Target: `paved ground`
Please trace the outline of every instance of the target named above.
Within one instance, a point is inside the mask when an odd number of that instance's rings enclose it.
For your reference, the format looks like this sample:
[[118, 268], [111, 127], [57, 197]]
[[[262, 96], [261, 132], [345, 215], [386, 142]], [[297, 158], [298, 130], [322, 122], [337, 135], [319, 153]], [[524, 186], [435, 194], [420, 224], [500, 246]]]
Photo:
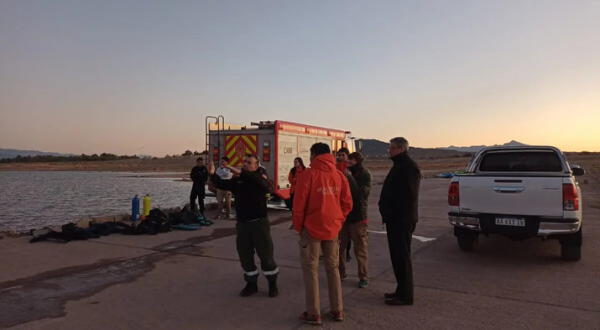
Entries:
[[[274, 329], [311, 328], [301, 324], [296, 317], [303, 311], [303, 286], [298, 258], [297, 234], [289, 230], [289, 212], [274, 210], [270, 214], [277, 259], [281, 269], [280, 283], [281, 295], [273, 299], [266, 296], [266, 280], [261, 278], [259, 295], [243, 299], [236, 295], [243, 286], [242, 273], [235, 254], [233, 222], [224, 221], [195, 232], [175, 232], [152, 236], [135, 237], [115, 235], [93, 240], [63, 244], [44, 242], [29, 245], [26, 238], [0, 240], [0, 326], [18, 329]], [[575, 264], [559, 260], [559, 242], [534, 240], [515, 242], [499, 237], [483, 238], [475, 252], [467, 254], [458, 249], [446, 218], [447, 180], [429, 179], [423, 182], [421, 193], [421, 219], [415, 235], [436, 239], [425, 242], [414, 239], [415, 306], [390, 307], [383, 304], [382, 294], [394, 288], [394, 281], [388, 257], [386, 242], [375, 207], [371, 207], [370, 263], [371, 285], [366, 289], [358, 289], [354, 260], [349, 264], [350, 276], [343, 284], [347, 318], [343, 324], [325, 320], [323, 327], [340, 329], [379, 328], [383, 329], [412, 328], [600, 328], [600, 208], [586, 208], [583, 259]], [[374, 186], [373, 205], [381, 186]], [[322, 290], [323, 306], [327, 307], [326, 290]], [[597, 200], [600, 196], [590, 194], [587, 198]]]

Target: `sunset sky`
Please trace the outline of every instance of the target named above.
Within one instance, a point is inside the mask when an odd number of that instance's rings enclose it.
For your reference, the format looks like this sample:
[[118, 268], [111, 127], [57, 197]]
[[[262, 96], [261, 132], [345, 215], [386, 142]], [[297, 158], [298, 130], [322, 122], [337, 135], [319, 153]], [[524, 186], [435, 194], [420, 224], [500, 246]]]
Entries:
[[404, 136], [416, 147], [495, 144], [516, 140], [526, 143], [555, 145], [567, 151], [600, 151], [600, 0], [494, 1], [172, 1], [0, 0], [0, 147], [74, 153], [102, 153], [163, 155], [204, 149], [204, 116], [221, 114], [232, 123], [279, 119], [349, 130], [357, 137], [387, 140], [395, 136]]

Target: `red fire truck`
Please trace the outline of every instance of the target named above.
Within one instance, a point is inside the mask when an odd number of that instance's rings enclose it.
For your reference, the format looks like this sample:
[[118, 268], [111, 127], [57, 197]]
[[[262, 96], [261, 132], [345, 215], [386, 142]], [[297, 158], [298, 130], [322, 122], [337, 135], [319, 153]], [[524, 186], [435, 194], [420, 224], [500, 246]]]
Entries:
[[290, 184], [288, 180], [288, 175], [296, 157], [301, 157], [307, 166], [309, 166], [310, 148], [314, 143], [321, 142], [329, 145], [334, 152], [343, 147], [348, 148], [351, 152], [355, 151], [355, 144], [348, 131], [314, 126], [278, 120], [253, 123], [248, 127], [244, 126], [226, 124], [223, 117], [206, 117], [207, 149], [208, 155], [216, 165], [224, 155], [230, 159], [230, 166], [241, 166], [244, 156], [248, 154], [257, 155], [262, 165], [266, 170], [272, 184], [272, 192], [281, 199], [288, 199], [290, 192]]

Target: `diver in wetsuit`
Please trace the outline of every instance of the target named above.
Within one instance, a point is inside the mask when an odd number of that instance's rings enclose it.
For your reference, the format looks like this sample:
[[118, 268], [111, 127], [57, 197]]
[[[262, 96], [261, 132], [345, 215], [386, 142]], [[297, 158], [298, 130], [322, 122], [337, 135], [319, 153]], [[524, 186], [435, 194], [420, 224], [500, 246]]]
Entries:
[[[205, 207], [204, 203], [205, 193], [205, 187], [208, 177], [208, 171], [205, 165], [202, 157], [198, 157], [196, 161], [196, 166], [193, 167], [190, 173], [190, 178], [192, 179], [193, 183], [192, 189], [190, 195], [190, 206], [193, 212], [197, 214], [200, 220], [204, 220], [206, 219], [204, 215]], [[196, 198], [198, 199], [199, 211], [198, 215], [198, 207], [196, 204]]]

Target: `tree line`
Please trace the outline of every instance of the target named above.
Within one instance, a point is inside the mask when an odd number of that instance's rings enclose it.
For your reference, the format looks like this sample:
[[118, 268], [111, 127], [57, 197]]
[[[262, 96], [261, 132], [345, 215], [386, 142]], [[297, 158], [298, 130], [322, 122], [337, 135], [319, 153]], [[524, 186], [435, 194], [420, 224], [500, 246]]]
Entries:
[[0, 159], [0, 163], [14, 163], [27, 162], [25, 163], [34, 162], [64, 162], [87, 161], [109, 161], [113, 160], [136, 159], [141, 158], [136, 155], [117, 155], [109, 153], [103, 153], [99, 155], [97, 154], [88, 155], [84, 154], [79, 155], [59, 156], [44, 155], [26, 156], [18, 156], [14, 158], [10, 158]]
[[[119, 155], [108, 153], [103, 153], [101, 154], [96, 154], [86, 155], [88, 154], [59, 156], [49, 155], [21, 156], [21, 155], [11, 158], [0, 159], [0, 163], [21, 163], [44, 162], [65, 162], [88, 161], [110, 161], [115, 160], [138, 159], [145, 158], [158, 159], [157, 157], [153, 157], [133, 155]], [[180, 155], [185, 157], [194, 156], [199, 156], [205, 154], [205, 151], [202, 152], [187, 150]], [[175, 158], [180, 157], [179, 155], [165, 155], [165, 158]]]

